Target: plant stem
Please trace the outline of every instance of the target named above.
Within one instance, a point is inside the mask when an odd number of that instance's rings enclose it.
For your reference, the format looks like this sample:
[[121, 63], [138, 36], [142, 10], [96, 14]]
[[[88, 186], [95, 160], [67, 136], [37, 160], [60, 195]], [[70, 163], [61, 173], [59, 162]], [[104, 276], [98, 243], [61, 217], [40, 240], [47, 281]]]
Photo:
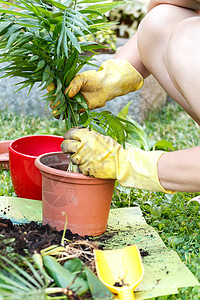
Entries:
[[46, 294], [61, 293], [65, 294], [65, 295], [70, 291], [66, 288], [56, 287], [54, 288], [46, 288], [45, 291]]
[[65, 236], [67, 225], [67, 214], [65, 213], [64, 212], [66, 220], [64, 227], [63, 233], [61, 241], [61, 246], [65, 247], [64, 246]]

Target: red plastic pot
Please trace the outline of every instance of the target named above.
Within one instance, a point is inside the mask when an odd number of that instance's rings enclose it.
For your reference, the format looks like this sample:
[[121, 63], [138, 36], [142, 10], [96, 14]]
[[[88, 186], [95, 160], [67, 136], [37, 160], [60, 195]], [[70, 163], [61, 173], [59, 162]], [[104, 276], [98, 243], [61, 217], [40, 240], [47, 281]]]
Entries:
[[43, 224], [48, 224], [53, 227], [55, 227], [58, 231], [63, 230], [66, 222], [66, 215], [67, 217], [67, 228], [81, 236], [97, 236], [105, 232], [106, 230], [110, 207], [114, 188], [115, 180], [109, 179], [102, 179], [94, 178], [78, 173], [66, 172], [70, 158], [62, 152], [57, 152], [40, 155], [35, 161], [36, 166], [37, 166], [42, 174], [42, 204]]
[[60, 145], [64, 139], [60, 136], [44, 135], [33, 135], [19, 138], [11, 142], [9, 149], [9, 161], [11, 177], [13, 185], [15, 192], [18, 197], [38, 200], [42, 200], [42, 175], [38, 169], [35, 165], [35, 160], [39, 155], [50, 152], [55, 151], [60, 151], [61, 149]]

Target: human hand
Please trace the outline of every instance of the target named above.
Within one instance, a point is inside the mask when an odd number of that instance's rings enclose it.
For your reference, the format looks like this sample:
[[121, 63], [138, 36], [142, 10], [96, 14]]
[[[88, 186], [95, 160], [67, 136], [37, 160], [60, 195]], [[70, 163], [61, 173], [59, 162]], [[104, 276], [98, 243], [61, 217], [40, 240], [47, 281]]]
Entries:
[[102, 135], [93, 130], [89, 130], [88, 128], [71, 128], [66, 132], [64, 136], [65, 140], [61, 146], [63, 152], [72, 154], [70, 158], [73, 164], [79, 165], [79, 169], [83, 174], [95, 177], [102, 178], [109, 178], [116, 179], [116, 171], [115, 156], [117, 152], [122, 147], [116, 141], [107, 136]]
[[[79, 92], [84, 98], [90, 110], [91, 110], [105, 106], [106, 102], [115, 98], [137, 90], [141, 88], [143, 84], [143, 77], [139, 74], [137, 70], [133, 68], [131, 64], [127, 61], [123, 59], [110, 59], [103, 62], [98, 71], [92, 70], [81, 73], [76, 75], [64, 92], [66, 94], [68, 93], [69, 98], [75, 97]], [[57, 108], [60, 102], [58, 101], [55, 106], [51, 101], [50, 106], [52, 109], [52, 114], [59, 119], [59, 115], [56, 115], [58, 111]], [[49, 92], [55, 89], [56, 87], [54, 83], [52, 83], [46, 88]], [[83, 108], [80, 112], [84, 112]]]
[[173, 193], [170, 191], [166, 191], [160, 184], [157, 172], [157, 166], [159, 158], [165, 152], [161, 151], [145, 151], [135, 148], [124, 149], [121, 145], [111, 138], [107, 136], [104, 136], [94, 131], [87, 128], [72, 128], [66, 132], [64, 136], [65, 139], [61, 145], [63, 152], [72, 154], [70, 160], [71, 158], [72, 163], [78, 165], [80, 170], [83, 174], [105, 179], [117, 179], [122, 186], [140, 188], [155, 191], [161, 191], [167, 193]]
[[98, 71], [93, 70], [84, 72], [76, 75], [64, 92], [66, 93], [68, 92], [69, 99], [73, 97], [79, 92], [81, 93], [85, 100], [90, 110], [91, 110], [105, 106], [106, 102], [115, 98], [137, 90], [141, 88], [143, 84], [143, 79], [136, 69], [133, 68], [131, 64], [127, 61], [123, 59], [110, 59], [102, 63]]

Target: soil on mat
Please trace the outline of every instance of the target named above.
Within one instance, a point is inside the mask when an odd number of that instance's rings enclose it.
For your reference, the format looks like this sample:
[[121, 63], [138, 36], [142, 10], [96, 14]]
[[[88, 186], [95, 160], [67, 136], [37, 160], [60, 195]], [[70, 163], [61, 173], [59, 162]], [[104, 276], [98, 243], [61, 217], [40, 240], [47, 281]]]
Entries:
[[[10, 257], [12, 253], [26, 256], [27, 252], [31, 254], [38, 252], [50, 246], [55, 245], [60, 246], [63, 235], [63, 231], [58, 231], [48, 225], [42, 225], [32, 221], [33, 222], [22, 224], [14, 224], [10, 219], [0, 218], [0, 253], [5, 256]], [[103, 245], [105, 240], [111, 237], [117, 233], [114, 229], [113, 233], [105, 234], [95, 238], [95, 243], [92, 237], [88, 236], [82, 237], [77, 234], [72, 234], [71, 230], [66, 230], [65, 235], [65, 246], [67, 246], [71, 254], [76, 256], [80, 258], [95, 274], [96, 272], [93, 251], [95, 249], [104, 249]], [[142, 257], [148, 255], [148, 252], [140, 249], [140, 253]], [[70, 299], [82, 299], [76, 295], [71, 295]], [[90, 296], [83, 299], [92, 299]]]
[[[21, 224], [14, 224], [10, 219], [0, 218], [0, 254], [6, 256], [11, 254], [12, 252], [16, 254], [23, 255], [32, 254], [40, 251], [50, 246], [55, 245], [60, 246], [63, 235], [63, 231], [58, 231], [48, 225], [42, 225], [37, 223], [33, 221], [29, 223]], [[101, 249], [102, 247], [99, 242], [89, 241], [89, 236], [82, 237], [77, 234], [72, 234], [71, 230], [66, 230], [65, 235], [65, 246], [68, 245], [72, 254], [78, 257], [88, 266], [93, 270], [95, 269], [93, 257], [93, 249], [96, 248]]]
[[[48, 225], [42, 225], [37, 223], [33, 221], [29, 223], [21, 224], [14, 224], [10, 219], [0, 218], [0, 254], [6, 254], [5, 252], [9, 243], [13, 244], [12, 245], [13, 252], [22, 255], [24, 255], [28, 253], [32, 254], [35, 252], [39, 252], [44, 249], [52, 245], [60, 245], [63, 235], [63, 231], [58, 231]], [[83, 250], [84, 252], [88, 251], [88, 255], [93, 255], [92, 253], [94, 248], [103, 249], [104, 242], [111, 238], [118, 233], [115, 230], [95, 238], [95, 243], [92, 237], [88, 236], [82, 237], [77, 234], [73, 234], [70, 230], [66, 230], [65, 235], [65, 244], [67, 244]], [[150, 255], [147, 250], [140, 249], [140, 253], [142, 257]], [[85, 263], [84, 259], [82, 259]], [[10, 248], [9, 251], [10, 254]]]
[[[0, 253], [8, 258], [12, 257], [12, 261], [15, 262], [15, 258], [11, 254], [18, 254], [24, 256], [28, 253], [33, 254], [53, 245], [60, 246], [63, 235], [63, 231], [58, 231], [48, 225], [42, 225], [32, 221], [33, 222], [22, 224], [14, 224], [10, 219], [0, 218]], [[66, 230], [65, 235], [65, 244], [68, 248], [68, 252], [74, 256], [79, 257], [95, 274], [96, 272], [93, 251], [94, 248], [98, 249], [102, 248], [98, 242], [89, 241], [89, 236], [82, 237], [77, 234], [72, 234], [71, 230]], [[92, 299], [90, 293], [86, 295], [82, 298], [71, 292], [69, 296], [68, 294], [68, 299], [74, 300], [87, 299]]]

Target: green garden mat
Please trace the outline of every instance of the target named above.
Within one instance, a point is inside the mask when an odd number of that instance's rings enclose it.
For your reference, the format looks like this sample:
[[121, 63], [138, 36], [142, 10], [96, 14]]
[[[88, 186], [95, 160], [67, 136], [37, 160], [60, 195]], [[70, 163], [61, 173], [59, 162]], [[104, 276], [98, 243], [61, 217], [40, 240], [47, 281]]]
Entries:
[[[108, 222], [107, 230], [102, 236], [93, 238], [101, 240], [106, 249], [111, 249], [122, 248], [128, 245], [137, 244], [141, 254], [144, 267], [144, 277], [140, 285], [136, 288], [135, 293], [136, 299], [148, 299], [159, 296], [174, 294], [178, 293], [178, 288], [189, 287], [199, 285], [199, 282], [191, 272], [180, 259], [176, 252], [166, 247], [156, 231], [150, 226], [146, 222], [139, 207], [132, 207], [130, 208], [111, 209]], [[42, 202], [35, 200], [25, 199], [14, 197], [0, 197], [0, 217], [9, 218], [15, 223], [23, 223], [32, 221], [41, 222], [42, 220]]]

